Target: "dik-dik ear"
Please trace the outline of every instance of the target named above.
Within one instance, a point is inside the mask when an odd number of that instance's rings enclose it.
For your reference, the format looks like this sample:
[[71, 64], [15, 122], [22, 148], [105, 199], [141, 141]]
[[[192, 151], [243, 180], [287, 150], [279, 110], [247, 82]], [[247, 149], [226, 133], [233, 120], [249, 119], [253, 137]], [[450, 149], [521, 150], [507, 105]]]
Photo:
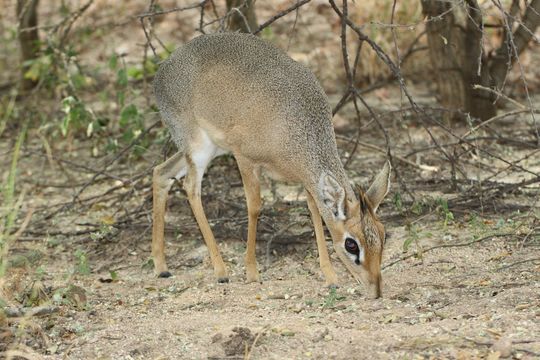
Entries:
[[326, 209], [331, 212], [335, 220], [345, 220], [344, 205], [345, 195], [345, 191], [339, 184], [335, 178], [328, 174], [324, 173], [321, 176], [319, 183], [319, 188], [320, 196]]
[[390, 188], [390, 184], [391, 166], [388, 160], [381, 171], [376, 177], [366, 193], [366, 195], [369, 200], [375, 213], [380, 204], [384, 198], [388, 193]]

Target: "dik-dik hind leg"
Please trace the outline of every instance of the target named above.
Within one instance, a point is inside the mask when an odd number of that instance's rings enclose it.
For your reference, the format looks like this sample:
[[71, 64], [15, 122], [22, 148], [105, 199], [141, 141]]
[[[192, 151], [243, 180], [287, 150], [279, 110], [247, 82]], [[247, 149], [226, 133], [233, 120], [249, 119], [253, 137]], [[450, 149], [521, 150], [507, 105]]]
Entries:
[[175, 178], [178, 179], [185, 175], [186, 167], [186, 162], [183, 152], [178, 152], [166, 161], [154, 168], [153, 175], [153, 221], [152, 244], [152, 255], [156, 274], [160, 277], [169, 277], [171, 275], [167, 268], [164, 251], [164, 221], [167, 197]]
[[338, 279], [334, 269], [331, 263], [326, 244], [321, 216], [317, 207], [315, 201], [310, 193], [306, 191], [308, 208], [310, 210], [315, 232], [319, 255], [320, 266], [325, 278], [327, 286], [338, 286]]
[[257, 269], [256, 254], [256, 239], [257, 223], [260, 212], [261, 206], [259, 170], [250, 164], [247, 160], [237, 157], [237, 161], [242, 178], [246, 197], [248, 216], [248, 235], [245, 259], [246, 273], [246, 278], [247, 282], [255, 282], [259, 281], [259, 274]]
[[190, 205], [210, 254], [214, 272], [218, 282], [223, 283], [229, 281], [226, 268], [220, 253], [215, 239], [203, 209], [201, 198], [201, 184], [205, 169], [211, 159], [201, 154], [195, 161], [189, 157], [187, 159], [189, 165], [188, 172], [184, 181], [184, 187], [186, 191]]

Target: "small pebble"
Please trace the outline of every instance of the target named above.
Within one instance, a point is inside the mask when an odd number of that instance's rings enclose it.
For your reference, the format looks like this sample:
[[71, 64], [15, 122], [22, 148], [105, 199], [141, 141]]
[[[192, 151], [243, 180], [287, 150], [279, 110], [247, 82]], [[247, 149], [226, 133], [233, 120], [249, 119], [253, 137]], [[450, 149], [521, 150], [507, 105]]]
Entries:
[[281, 331], [281, 335], [284, 336], [294, 336], [295, 334], [294, 332], [289, 329], [282, 329]]
[[509, 339], [505, 337], [501, 337], [493, 344], [492, 349], [495, 352], [499, 352], [501, 358], [507, 358], [511, 356], [512, 354], [512, 341]]
[[268, 298], [269, 299], [285, 299], [285, 295], [283, 294], [279, 294], [269, 293]]

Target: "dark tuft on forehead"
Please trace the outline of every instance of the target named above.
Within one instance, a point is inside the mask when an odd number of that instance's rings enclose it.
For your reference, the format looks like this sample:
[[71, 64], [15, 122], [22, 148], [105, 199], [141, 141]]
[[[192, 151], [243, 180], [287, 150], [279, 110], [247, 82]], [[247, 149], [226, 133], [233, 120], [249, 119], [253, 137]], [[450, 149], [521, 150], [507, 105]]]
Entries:
[[356, 185], [356, 188], [360, 205], [360, 210], [362, 214], [368, 214], [375, 217], [375, 213], [373, 212], [373, 208], [369, 200], [366, 195], [365, 191], [363, 189], [360, 185]]

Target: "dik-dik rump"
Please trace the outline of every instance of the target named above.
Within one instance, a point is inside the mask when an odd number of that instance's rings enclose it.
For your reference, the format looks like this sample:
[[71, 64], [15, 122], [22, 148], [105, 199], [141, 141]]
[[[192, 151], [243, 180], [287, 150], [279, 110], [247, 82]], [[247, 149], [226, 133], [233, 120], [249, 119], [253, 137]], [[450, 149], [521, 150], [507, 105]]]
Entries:
[[338, 277], [329, 259], [321, 218], [329, 230], [336, 253], [351, 273], [369, 287], [374, 296], [381, 297], [381, 259], [386, 231], [375, 212], [389, 190], [390, 166], [388, 161], [367, 191], [353, 190], [339, 158], [331, 119], [332, 113], [327, 96], [314, 75], [308, 68], [294, 61], [282, 51], [253, 35], [234, 33], [222, 33], [198, 37], [176, 50], [159, 68], [154, 81], [154, 91], [163, 121], [167, 126], [178, 149], [176, 154], [153, 170], [153, 228], [152, 251], [156, 273], [161, 277], [169, 277], [164, 252], [164, 219], [167, 195], [175, 179], [185, 178], [183, 184], [192, 210], [209, 251], [215, 274], [219, 282], [228, 282], [228, 274], [202, 206], [201, 197], [201, 183], [205, 170], [213, 158], [231, 152], [238, 164], [246, 195], [248, 215], [248, 236], [245, 260], [247, 282], [259, 281], [255, 252], [257, 219], [261, 209], [260, 186], [260, 171], [264, 170], [275, 179], [302, 184], [306, 191], [308, 206], [313, 220], [321, 268], [328, 285], [338, 285]]

